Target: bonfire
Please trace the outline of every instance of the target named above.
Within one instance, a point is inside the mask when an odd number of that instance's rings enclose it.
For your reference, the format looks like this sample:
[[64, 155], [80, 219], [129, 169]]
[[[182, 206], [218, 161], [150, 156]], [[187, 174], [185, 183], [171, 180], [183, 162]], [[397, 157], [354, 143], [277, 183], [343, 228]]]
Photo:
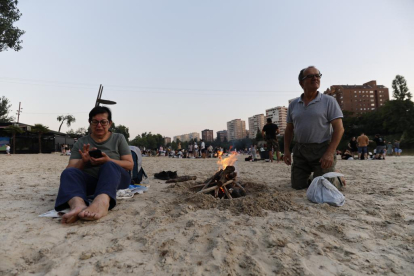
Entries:
[[233, 152], [228, 158], [222, 158], [222, 152], [219, 152], [218, 157], [219, 159], [217, 163], [219, 166], [219, 170], [211, 177], [206, 180], [203, 184], [192, 187], [197, 188], [202, 187], [198, 193], [210, 193], [216, 197], [225, 197], [229, 199], [246, 195], [246, 191], [237, 181], [237, 174], [236, 170], [234, 166], [237, 160], [237, 153]]

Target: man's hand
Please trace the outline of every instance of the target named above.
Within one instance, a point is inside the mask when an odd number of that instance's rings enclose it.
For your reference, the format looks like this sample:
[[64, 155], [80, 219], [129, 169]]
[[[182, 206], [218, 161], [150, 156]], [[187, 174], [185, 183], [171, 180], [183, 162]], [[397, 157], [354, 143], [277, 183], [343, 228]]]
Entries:
[[81, 153], [82, 160], [85, 164], [90, 161], [90, 158], [92, 157], [89, 156], [90, 144], [85, 145], [84, 143], [82, 150], [80, 148], [79, 151], [80, 155]]
[[285, 150], [284, 157], [283, 156], [284, 161], [287, 165], [291, 165], [292, 164], [291, 155], [290, 151], [289, 150]]
[[103, 151], [102, 153], [102, 157], [100, 158], [96, 158], [90, 157], [91, 164], [94, 166], [99, 165], [101, 165], [109, 161], [110, 161], [109, 155], [108, 157]]
[[325, 152], [325, 153], [319, 161], [321, 164], [321, 168], [324, 169], [330, 168], [333, 165], [334, 161], [334, 154], [329, 152]]

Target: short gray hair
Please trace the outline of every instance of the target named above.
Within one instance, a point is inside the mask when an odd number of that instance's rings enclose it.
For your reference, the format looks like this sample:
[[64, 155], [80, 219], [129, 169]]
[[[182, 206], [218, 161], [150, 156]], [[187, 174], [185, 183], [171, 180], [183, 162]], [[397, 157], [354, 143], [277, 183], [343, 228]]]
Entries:
[[304, 76], [305, 69], [306, 70], [310, 68], [314, 68], [317, 69], [320, 74], [319, 68], [318, 70], [315, 66], [310, 65], [312, 66], [308, 66], [308, 67], [301, 70], [298, 77], [299, 83], [301, 82]]

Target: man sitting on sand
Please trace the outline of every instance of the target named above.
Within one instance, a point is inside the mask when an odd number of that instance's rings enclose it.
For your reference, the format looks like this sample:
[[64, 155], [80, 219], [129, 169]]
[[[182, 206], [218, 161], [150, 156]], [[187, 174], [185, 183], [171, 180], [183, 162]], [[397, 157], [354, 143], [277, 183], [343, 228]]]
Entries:
[[[60, 211], [69, 207], [71, 211], [62, 216], [62, 222], [63, 224], [76, 222], [78, 218], [85, 220], [97, 220], [107, 215], [108, 211], [116, 206], [116, 191], [119, 189], [126, 189], [131, 182], [130, 175], [126, 170], [132, 170], [134, 165], [130, 149], [125, 138], [122, 134], [112, 133], [109, 130], [112, 124], [111, 112], [109, 108], [98, 106], [91, 110], [89, 114], [89, 119], [91, 134], [81, 138], [74, 145], [67, 168], [62, 172], [61, 177], [59, 190], [55, 205], [55, 210]], [[89, 150], [98, 149], [102, 151], [102, 157], [98, 158], [94, 158], [89, 155]], [[94, 198], [90, 205], [88, 198]]]

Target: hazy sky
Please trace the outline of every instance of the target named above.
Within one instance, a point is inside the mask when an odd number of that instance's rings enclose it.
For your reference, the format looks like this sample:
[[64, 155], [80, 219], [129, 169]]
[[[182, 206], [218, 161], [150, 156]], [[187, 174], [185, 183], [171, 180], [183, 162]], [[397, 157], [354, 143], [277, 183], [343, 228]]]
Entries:
[[[144, 132], [159, 133], [167, 137], [210, 129], [216, 131], [226, 129], [226, 122], [238, 118], [247, 121], [248, 117], [264, 113], [269, 108], [288, 105], [288, 100], [302, 94], [296, 77], [301, 69], [313, 64], [322, 71], [321, 92], [333, 84], [359, 84], [374, 80], [392, 90], [391, 83], [397, 74], [405, 76], [411, 92], [414, 92], [414, 0], [296, 1], [243, 1], [239, 0], [169, 1], [109, 1], [105, 0], [69, 1], [20, 0], [18, 6], [23, 15], [16, 25], [27, 32], [23, 37], [23, 49], [18, 52], [11, 50], [0, 53], [0, 93], [11, 101], [14, 114], [21, 101], [23, 109], [20, 122], [31, 124], [41, 123], [56, 131], [59, 126], [57, 115], [72, 114], [77, 118], [71, 128], [87, 127], [88, 113], [95, 103], [99, 85], [104, 84], [103, 98], [116, 101], [117, 105], [111, 106], [114, 123], [128, 126], [132, 138]], [[61, 130], [65, 132], [69, 129], [64, 125]]]

